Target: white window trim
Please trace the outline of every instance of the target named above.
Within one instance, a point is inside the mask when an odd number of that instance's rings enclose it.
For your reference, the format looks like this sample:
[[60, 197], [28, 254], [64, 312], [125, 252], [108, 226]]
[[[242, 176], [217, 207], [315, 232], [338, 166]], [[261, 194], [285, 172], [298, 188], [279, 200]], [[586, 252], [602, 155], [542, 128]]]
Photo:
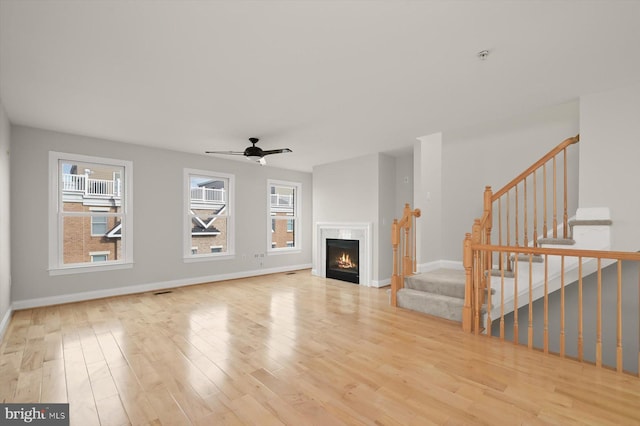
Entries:
[[[302, 201], [302, 184], [299, 182], [286, 181], [271, 179], [267, 179], [267, 255], [273, 255], [297, 253], [301, 252], [302, 236], [300, 231], [302, 228], [301, 223]], [[295, 197], [294, 200], [294, 211], [292, 215], [288, 215], [281, 219], [277, 219], [277, 216], [272, 216], [270, 207], [271, 205], [271, 186], [289, 186], [294, 188]], [[272, 247], [272, 226], [271, 219], [280, 220], [294, 220], [294, 247]]]
[[208, 170], [189, 169], [185, 168], [183, 174], [183, 212], [190, 210], [190, 176], [193, 175], [216, 178], [226, 178], [228, 183], [227, 194], [227, 200], [225, 208], [227, 215], [227, 251], [220, 253], [205, 253], [191, 254], [191, 249], [192, 245], [191, 234], [192, 225], [189, 216], [183, 213], [183, 260], [185, 263], [235, 258], [235, 241], [234, 222], [235, 194], [235, 175]]
[[[133, 189], [133, 162], [124, 160], [50, 151], [49, 156], [49, 201], [48, 205], [49, 221], [48, 243], [49, 275], [59, 275], [133, 268], [133, 215], [132, 211]], [[59, 189], [59, 160], [84, 162], [113, 165], [123, 167], [125, 184], [124, 188], [123, 209], [118, 215], [122, 217], [122, 232], [124, 236], [122, 247], [122, 259], [94, 264], [90, 262], [66, 265], [63, 262], [63, 236], [62, 217], [59, 213], [59, 204], [61, 199]], [[116, 214], [105, 214], [108, 216]]]
[[94, 256], [107, 256], [106, 260], [104, 261], [100, 261], [100, 263], [108, 262], [108, 256], [109, 256], [111, 252], [109, 251], [95, 251], [93, 252], [89, 252], [89, 254], [91, 258], [91, 263], [94, 263]]

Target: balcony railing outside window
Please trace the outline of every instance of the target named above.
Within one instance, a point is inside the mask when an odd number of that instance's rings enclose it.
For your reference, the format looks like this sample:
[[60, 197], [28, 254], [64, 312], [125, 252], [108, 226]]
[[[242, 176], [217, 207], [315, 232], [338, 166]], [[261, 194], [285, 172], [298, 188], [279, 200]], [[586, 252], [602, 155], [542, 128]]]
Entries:
[[[63, 187], [63, 191], [83, 194], [87, 197], [106, 197], [121, 198], [121, 179], [110, 180], [89, 178], [87, 175], [67, 174], [63, 174], [62, 181]], [[199, 188], [191, 188], [191, 201], [195, 202], [212, 203], [222, 203], [226, 202], [225, 189]], [[281, 201], [287, 204], [282, 205], [291, 206], [290, 196], [288, 200]]]
[[63, 174], [63, 191], [68, 192], [73, 192], [82, 193], [86, 196], [91, 196], [121, 198], [121, 180], [119, 179], [114, 180], [96, 179], [89, 178], [87, 175]]
[[295, 197], [291, 194], [286, 195], [282, 194], [271, 194], [271, 206], [274, 207], [289, 207], [289, 208], [293, 207], [293, 197]]
[[198, 188], [191, 188], [190, 192], [191, 202], [196, 201], [208, 203], [225, 203], [225, 189], [217, 189], [200, 187]]

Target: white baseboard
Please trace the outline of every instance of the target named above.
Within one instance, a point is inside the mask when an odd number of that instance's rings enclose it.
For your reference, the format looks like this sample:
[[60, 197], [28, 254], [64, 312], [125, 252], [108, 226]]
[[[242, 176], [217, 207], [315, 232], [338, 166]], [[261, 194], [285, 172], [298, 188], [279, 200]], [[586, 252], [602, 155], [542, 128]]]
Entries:
[[446, 269], [465, 270], [461, 261], [443, 260], [438, 260], [418, 265], [418, 272], [428, 272], [440, 269]]
[[47, 297], [13, 301], [12, 306], [14, 310], [25, 309], [60, 304], [131, 294], [140, 293], [212, 282], [251, 277], [276, 273], [286, 272], [311, 268], [312, 264], [302, 264], [289, 266], [256, 270], [217, 275], [206, 276], [152, 283], [109, 289], [69, 294]]
[[1, 322], [0, 323], [0, 342], [2, 342], [5, 333], [8, 327], [11, 317], [12, 317], [13, 309], [12, 305], [10, 305]]
[[391, 278], [387, 278], [389, 279], [386, 279], [378, 281], [372, 280], [371, 283], [371, 287], [378, 288], [389, 286], [391, 283]]
[[[428, 272], [440, 269], [444, 269], [465, 270], [461, 261], [443, 260], [438, 260], [416, 265], [418, 273]], [[389, 278], [384, 280], [378, 281], [372, 281], [371, 287], [376, 287], [378, 288], [388, 286], [391, 284], [391, 279]]]

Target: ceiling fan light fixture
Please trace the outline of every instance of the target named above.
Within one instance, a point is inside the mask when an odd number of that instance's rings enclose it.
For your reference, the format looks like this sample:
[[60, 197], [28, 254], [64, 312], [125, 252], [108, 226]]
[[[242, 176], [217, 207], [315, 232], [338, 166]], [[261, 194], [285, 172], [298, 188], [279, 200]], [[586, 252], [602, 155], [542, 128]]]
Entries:
[[262, 157], [263, 156], [255, 155], [248, 155], [245, 157], [251, 161], [259, 161]]

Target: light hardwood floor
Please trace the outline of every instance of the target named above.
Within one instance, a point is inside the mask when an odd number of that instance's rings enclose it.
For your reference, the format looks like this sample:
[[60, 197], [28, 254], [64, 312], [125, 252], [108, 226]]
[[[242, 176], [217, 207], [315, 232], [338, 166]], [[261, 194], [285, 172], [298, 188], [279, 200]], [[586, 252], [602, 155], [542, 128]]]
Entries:
[[640, 424], [640, 382], [638, 378], [536, 352], [508, 343], [463, 333], [459, 325], [389, 306], [386, 289], [374, 289], [311, 276], [308, 270], [290, 274], [281, 274], [180, 288], [161, 295], [147, 293], [15, 312], [0, 348], [0, 400], [7, 402], [70, 402], [71, 425], [191, 425], [246, 424], [269, 425], [452, 424], [469, 425], [570, 424], [617, 425]]

